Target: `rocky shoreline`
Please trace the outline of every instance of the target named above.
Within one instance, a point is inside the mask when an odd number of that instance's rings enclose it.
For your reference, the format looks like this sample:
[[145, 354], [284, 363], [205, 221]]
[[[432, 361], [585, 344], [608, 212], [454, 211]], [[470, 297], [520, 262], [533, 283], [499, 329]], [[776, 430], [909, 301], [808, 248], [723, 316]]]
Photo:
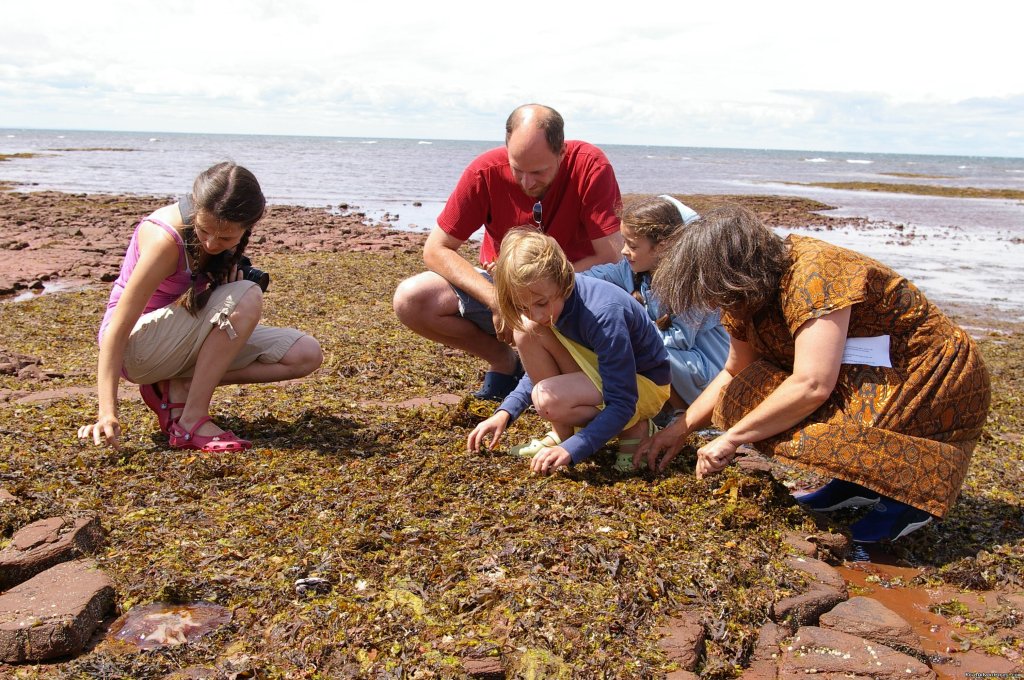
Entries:
[[[610, 616], [601, 650], [617, 677], [746, 677], [847, 676], [949, 678], [971, 673], [1018, 673], [1024, 653], [1024, 525], [1015, 491], [1024, 475], [1019, 403], [1021, 342], [1016, 327], [985, 334], [982, 347], [998, 385], [992, 419], [959, 506], [941, 528], [930, 528], [897, 549], [874, 552], [868, 568], [844, 563], [849, 544], [841, 529], [794, 507], [772, 463], [752, 456], [708, 487], [694, 484], [685, 465], [664, 479], [626, 479], [595, 467], [549, 480], [531, 480], [508, 457], [462, 453], [466, 429], [490, 409], [453, 395], [479, 379], [476, 364], [405, 335], [391, 317], [388, 294], [397, 279], [417, 269], [424, 235], [367, 223], [357, 210], [272, 206], [250, 249], [276, 276], [266, 312], [282, 322], [312, 328], [329, 358], [317, 379], [278, 387], [222, 388], [219, 398], [246, 407], [232, 426], [260, 434], [256, 455], [202, 458], [172, 451], [150, 434], [153, 419], [129, 384], [123, 392], [127, 451], [116, 455], [81, 446], [67, 433], [94, 408], [95, 317], [138, 218], [169, 198], [0, 192], [0, 246], [12, 252], [0, 264], [6, 294], [66, 283], [87, 289], [0, 307], [0, 593], [0, 675], [28, 667], [8, 665], [58, 658], [31, 677], [269, 677], [315, 666], [328, 676], [389, 677], [406, 651], [396, 634], [419, 636], [403, 666], [413, 677], [584, 677], [599, 666], [574, 667], [568, 647], [590, 644], [575, 631]], [[102, 638], [112, 617], [147, 601], [215, 601], [233, 609], [232, 624], [202, 640], [126, 658]], [[747, 204], [772, 226], [865, 227], [863, 220], [822, 216], [823, 205], [790, 197], [728, 197]], [[698, 522], [712, 526], [703, 554], [654, 578], [665, 556], [643, 553], [646, 540]], [[89, 590], [58, 617], [33, 608], [56, 589], [57, 581], [82, 577]], [[615, 581], [608, 600], [591, 605], [565, 583], [580, 579], [592, 588], [606, 577]], [[882, 591], [920, 604], [898, 611], [880, 603]], [[447, 528], [453, 501], [467, 508], [467, 526]], [[534, 537], [529, 528], [540, 525], [586, 540]], [[331, 643], [324, 621], [357, 640]], [[308, 285], [332, 293], [315, 305], [303, 293]], [[686, 196], [696, 210], [722, 197]], [[468, 623], [450, 630], [438, 611]], [[660, 551], [695, 539], [683, 532]], [[723, 610], [754, 618], [721, 618]], [[692, 581], [667, 582], [681, 571]], [[984, 323], [985, 310], [966, 310]], [[629, 580], [646, 569], [648, 582]], [[644, 513], [623, 518], [634, 504]], [[957, 590], [969, 583], [976, 597]]]

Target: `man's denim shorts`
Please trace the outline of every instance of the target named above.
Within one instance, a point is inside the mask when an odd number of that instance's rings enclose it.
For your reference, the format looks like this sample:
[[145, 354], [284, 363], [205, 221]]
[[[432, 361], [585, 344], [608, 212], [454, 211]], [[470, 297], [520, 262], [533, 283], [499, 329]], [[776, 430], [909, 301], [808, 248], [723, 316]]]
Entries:
[[[493, 315], [489, 307], [472, 297], [466, 292], [452, 284], [453, 289], [459, 300], [459, 312], [462, 317], [470, 321], [486, 333], [492, 336], [497, 335], [493, 323]], [[493, 283], [492, 276], [477, 267], [478, 272], [489, 281]]]

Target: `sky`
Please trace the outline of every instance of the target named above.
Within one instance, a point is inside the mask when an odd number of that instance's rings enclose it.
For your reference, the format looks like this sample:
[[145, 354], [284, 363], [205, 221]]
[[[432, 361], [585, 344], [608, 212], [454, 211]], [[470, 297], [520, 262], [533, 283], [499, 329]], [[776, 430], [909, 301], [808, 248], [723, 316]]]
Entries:
[[518, 103], [539, 102], [553, 106], [565, 117], [567, 137], [598, 143], [1024, 157], [1024, 86], [1019, 25], [1005, 1], [900, 0], [848, 2], [656, 1], [552, 0], [528, 3], [436, 0], [432, 2], [279, 0], [93, 0], [20, 0], [6, 5], [0, 31], [0, 128], [31, 128], [501, 140], [505, 118]]

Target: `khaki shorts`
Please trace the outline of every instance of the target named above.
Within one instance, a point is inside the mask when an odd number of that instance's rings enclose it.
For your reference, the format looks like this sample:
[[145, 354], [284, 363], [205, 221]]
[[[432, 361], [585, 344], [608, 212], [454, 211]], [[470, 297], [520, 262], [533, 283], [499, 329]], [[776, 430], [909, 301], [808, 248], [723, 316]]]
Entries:
[[[213, 291], [206, 305], [194, 316], [181, 307], [174, 305], [155, 310], [140, 317], [131, 334], [125, 352], [122, 374], [133, 383], [149, 384], [173, 378], [192, 376], [200, 350], [210, 332], [215, 328], [223, 329], [232, 338], [237, 337], [228, 317], [249, 287], [257, 285], [249, 281], [238, 281], [220, 286]], [[256, 361], [271, 364], [279, 362], [296, 341], [306, 334], [295, 329], [270, 327], [257, 325], [244, 347], [239, 352], [229, 367], [228, 371], [242, 369]]]

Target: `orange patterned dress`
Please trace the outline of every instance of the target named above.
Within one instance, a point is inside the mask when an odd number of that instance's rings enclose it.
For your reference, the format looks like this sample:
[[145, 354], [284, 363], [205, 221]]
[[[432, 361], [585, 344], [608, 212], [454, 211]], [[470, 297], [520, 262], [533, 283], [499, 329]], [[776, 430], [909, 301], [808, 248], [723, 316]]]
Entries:
[[804, 322], [850, 306], [851, 314], [848, 337], [889, 336], [892, 368], [842, 364], [836, 387], [828, 401], [801, 424], [756, 444], [758, 449], [829, 476], [851, 481], [938, 516], [945, 516], [957, 497], [991, 404], [989, 375], [974, 341], [925, 298], [916, 286], [876, 260], [812, 238], [790, 235], [786, 240], [792, 264], [781, 279], [779, 297], [747, 321], [724, 314], [721, 322], [736, 339], [748, 342], [761, 358], [740, 372], [728, 385], [715, 409], [714, 423], [726, 429], [755, 407], [793, 371], [794, 333]]

